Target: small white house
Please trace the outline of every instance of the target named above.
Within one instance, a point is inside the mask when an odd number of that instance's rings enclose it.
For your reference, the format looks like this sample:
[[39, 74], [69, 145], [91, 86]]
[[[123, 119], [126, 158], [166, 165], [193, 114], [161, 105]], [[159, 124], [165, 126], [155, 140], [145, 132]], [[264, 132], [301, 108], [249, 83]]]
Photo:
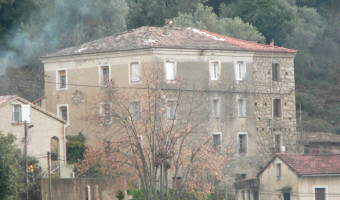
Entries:
[[27, 140], [27, 153], [28, 155], [36, 158], [40, 163], [43, 170], [47, 169], [48, 163], [47, 152], [51, 152], [53, 154], [52, 159], [52, 171], [59, 172], [60, 166], [66, 166], [66, 132], [67, 122], [64, 120], [34, 104], [16, 95], [12, 95], [10, 96], [0, 96], [0, 131], [4, 134], [11, 133], [15, 135], [17, 139], [16, 143], [20, 149], [24, 152], [26, 139], [25, 138], [25, 122], [26, 120]]

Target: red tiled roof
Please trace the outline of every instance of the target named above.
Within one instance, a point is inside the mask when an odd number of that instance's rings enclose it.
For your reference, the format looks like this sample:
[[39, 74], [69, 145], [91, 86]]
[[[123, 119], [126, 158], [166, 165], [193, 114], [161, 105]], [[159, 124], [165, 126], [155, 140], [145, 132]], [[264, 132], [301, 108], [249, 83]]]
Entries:
[[67, 121], [44, 109], [38, 106], [23, 98], [16, 95], [10, 95], [6, 96], [0, 96], [0, 106], [1, 106], [12, 101], [13, 100], [17, 100], [23, 102], [24, 104], [28, 104], [33, 108], [34, 108], [39, 111], [46, 114], [47, 115], [55, 119], [60, 121], [65, 124], [67, 123]]
[[245, 49], [251, 51], [270, 52], [279, 52], [292, 53], [296, 53], [299, 51], [298, 50], [280, 47], [278, 46], [261, 44], [244, 40], [223, 35], [206, 31], [207, 30], [200, 30], [202, 31], [213, 36], [215, 36], [222, 39], [226, 39], [224, 40], [229, 43]]
[[340, 154], [330, 155], [303, 155], [295, 154], [283, 153], [281, 154], [277, 154], [278, 159], [279, 158], [289, 166], [299, 175], [315, 175], [336, 174], [340, 174]]
[[14, 95], [8, 95], [6, 96], [0, 96], [0, 105], [1, 105], [11, 100], [12, 99], [16, 98], [18, 96]]
[[143, 49], [155, 49], [159, 48], [172, 49], [182, 49], [205, 50], [220, 50], [243, 51], [270, 52], [293, 53], [297, 53], [297, 50], [289, 49], [276, 46], [255, 43], [215, 33], [200, 29], [192, 28], [183, 28], [173, 27], [168, 29], [168, 34], [163, 33], [164, 27], [141, 27], [134, 29], [122, 33], [116, 36], [110, 36], [80, 45], [56, 51], [42, 56], [42, 58], [78, 55], [99, 53], [125, 51]]

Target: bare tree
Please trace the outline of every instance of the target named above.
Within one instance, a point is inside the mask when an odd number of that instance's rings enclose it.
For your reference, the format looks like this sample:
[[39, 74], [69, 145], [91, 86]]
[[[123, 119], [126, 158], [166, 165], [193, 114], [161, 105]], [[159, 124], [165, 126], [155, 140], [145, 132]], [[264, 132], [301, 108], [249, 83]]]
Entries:
[[224, 166], [230, 158], [233, 149], [221, 146], [221, 142], [212, 143], [212, 137], [208, 131], [207, 125], [210, 117], [210, 103], [204, 95], [197, 83], [187, 83], [179, 77], [172, 81], [163, 80], [164, 72], [156, 65], [144, 67], [143, 84], [125, 87], [120, 87], [113, 83], [109, 84], [105, 95], [102, 99], [101, 110], [99, 118], [103, 126], [109, 126], [110, 133], [106, 133], [107, 139], [104, 145], [98, 145], [89, 149], [83, 161], [76, 166], [83, 174], [90, 168], [96, 166], [101, 171], [110, 175], [126, 175], [130, 178], [138, 177], [146, 199], [151, 200], [185, 199], [185, 192], [192, 192], [201, 197], [206, 194], [213, 193], [215, 185], [224, 181]]

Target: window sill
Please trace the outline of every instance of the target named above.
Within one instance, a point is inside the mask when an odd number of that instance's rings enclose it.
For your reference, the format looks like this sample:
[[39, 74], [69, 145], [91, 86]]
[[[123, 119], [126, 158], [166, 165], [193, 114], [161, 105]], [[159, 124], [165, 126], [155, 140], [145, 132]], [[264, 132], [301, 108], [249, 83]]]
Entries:
[[63, 89], [59, 88], [55, 91], [59, 92], [66, 91], [69, 89], [67, 88]]
[[12, 122], [11, 125], [19, 126], [20, 125], [24, 124], [24, 122]]
[[140, 84], [142, 82], [140, 81], [130, 81], [129, 84]]

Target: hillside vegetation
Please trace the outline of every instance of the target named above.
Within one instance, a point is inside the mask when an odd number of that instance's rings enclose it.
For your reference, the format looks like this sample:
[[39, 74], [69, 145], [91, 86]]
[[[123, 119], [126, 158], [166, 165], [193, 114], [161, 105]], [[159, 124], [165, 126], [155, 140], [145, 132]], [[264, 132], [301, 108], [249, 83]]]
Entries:
[[[29, 100], [35, 100], [44, 94], [44, 79], [43, 66], [39, 59], [42, 54], [54, 50], [71, 46], [141, 26], [163, 26], [165, 19], [171, 19], [175, 22], [175, 26], [192, 26], [248, 40], [267, 44], [273, 40], [276, 45], [300, 50], [295, 60], [296, 88], [297, 93], [296, 100], [298, 110], [300, 103], [302, 108], [302, 123], [298, 126], [307, 131], [325, 131], [340, 134], [340, 16], [340, 0], [334, 0], [170, 0], [76, 0], [72, 1], [64, 0], [0, 0], [0, 70], [4, 73], [0, 77], [0, 95], [17, 94]], [[296, 113], [299, 120], [300, 113]]]

